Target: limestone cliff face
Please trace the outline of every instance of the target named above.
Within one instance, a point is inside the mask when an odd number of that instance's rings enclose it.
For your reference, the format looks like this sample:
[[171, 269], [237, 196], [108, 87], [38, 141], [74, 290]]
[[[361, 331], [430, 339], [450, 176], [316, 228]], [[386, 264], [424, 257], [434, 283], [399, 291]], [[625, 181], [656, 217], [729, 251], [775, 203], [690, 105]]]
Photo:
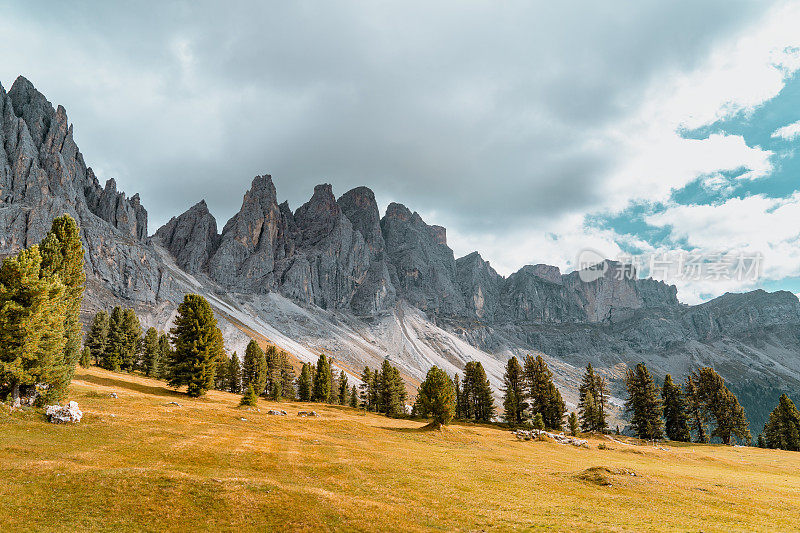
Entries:
[[154, 236], [158, 243], [168, 250], [175, 258], [178, 265], [188, 273], [194, 274], [202, 271], [219, 245], [219, 238], [216, 220], [210, 213], [204, 199], [179, 216], [174, 217], [157, 231]]
[[342, 212], [352, 224], [353, 228], [361, 234], [368, 248], [369, 254], [369, 266], [363, 280], [358, 285], [351, 300], [351, 307], [356, 314], [363, 315], [369, 315], [393, 308], [397, 296], [395, 287], [392, 283], [386, 259], [386, 248], [380, 224], [380, 215], [373, 191], [366, 187], [358, 187], [347, 192], [339, 198], [337, 202]]
[[425, 223], [417, 212], [413, 213], [406, 207], [400, 204], [393, 203], [388, 206], [387, 211], [381, 222], [381, 227], [386, 246], [388, 263], [392, 282], [406, 300], [413, 305], [434, 315], [451, 316], [464, 316], [467, 311], [462, 290], [456, 285], [456, 269], [453, 251], [447, 246], [443, 228], [430, 226]]
[[276, 191], [270, 175], [254, 177], [251, 187], [244, 196], [241, 209], [226, 224], [222, 232], [219, 246], [209, 260], [208, 269], [210, 276], [226, 287], [242, 292], [267, 293], [275, 287], [274, 271], [276, 255], [280, 256], [283, 249], [284, 235], [281, 212], [277, 202]]
[[119, 298], [138, 303], [154, 304], [160, 299], [175, 297], [181, 292], [175, 280], [168, 272], [158, 254], [144, 242], [147, 237], [147, 214], [136, 195], [130, 198], [116, 191], [116, 183], [111, 179], [103, 189], [74, 142], [73, 131], [63, 107], [54, 108], [25, 78], [19, 77], [7, 93], [0, 85], [0, 255], [5, 255], [39, 242], [49, 229], [53, 218], [67, 212], [79, 222], [86, 254], [87, 286], [93, 288], [85, 300], [85, 306], [92, 306], [101, 298], [109, 301]]
[[603, 275], [594, 281], [586, 282], [581, 279], [579, 272], [573, 272], [563, 277], [563, 283], [572, 293], [585, 312], [587, 320], [591, 322], [611, 322], [630, 315], [631, 311], [645, 307], [678, 306], [676, 287], [650, 279], [637, 279], [635, 270], [618, 262], [607, 260], [602, 269]]
[[486, 260], [485, 262], [477, 251], [456, 260], [456, 281], [463, 294], [467, 316], [490, 322], [495, 320], [500, 303], [503, 280]]

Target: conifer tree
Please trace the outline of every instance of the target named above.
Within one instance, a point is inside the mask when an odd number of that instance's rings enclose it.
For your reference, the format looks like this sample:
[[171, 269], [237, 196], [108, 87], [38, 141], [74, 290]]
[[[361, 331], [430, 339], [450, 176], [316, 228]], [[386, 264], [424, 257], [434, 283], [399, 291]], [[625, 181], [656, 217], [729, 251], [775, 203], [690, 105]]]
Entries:
[[605, 405], [608, 397], [607, 385], [604, 379], [595, 373], [591, 363], [588, 363], [579, 390], [579, 397], [578, 408], [581, 424], [582, 431], [597, 431], [602, 432], [607, 428], [606, 413]]
[[389, 416], [400, 416], [405, 414], [405, 404], [406, 396], [405, 385], [400, 375], [399, 370], [391, 365], [388, 360], [384, 360], [380, 371], [378, 374], [378, 411], [386, 414]]
[[227, 371], [228, 379], [228, 391], [232, 393], [239, 394], [242, 392], [242, 387], [241, 366], [238, 355], [235, 351], [231, 357]]
[[4, 260], [0, 269], [0, 384], [7, 383], [10, 389], [12, 405], [18, 404], [22, 389], [30, 389], [39, 384], [53, 385], [59, 383], [63, 375], [64, 351], [67, 339], [64, 298], [65, 287], [58, 276], [40, 277], [42, 260], [38, 246], [34, 246]]
[[251, 340], [246, 347], [244, 359], [242, 365], [242, 387], [252, 386], [257, 395], [263, 394], [266, 387], [268, 367], [265, 353], [255, 341]]
[[109, 333], [109, 316], [107, 312], [101, 310], [95, 315], [91, 326], [86, 338], [85, 343], [90, 349], [96, 365], [100, 365], [105, 358], [106, 349]]
[[449, 424], [455, 414], [455, 391], [453, 383], [445, 372], [434, 365], [428, 372], [424, 381], [420, 386], [415, 404], [417, 407], [416, 411], [423, 417], [432, 416], [434, 425], [439, 426]]
[[143, 342], [143, 372], [149, 377], [153, 377], [158, 375], [159, 367], [161, 363], [161, 349], [159, 345], [159, 334], [155, 328], [151, 327], [146, 331]]
[[298, 396], [301, 401], [310, 401], [312, 397], [313, 387], [313, 378], [311, 366], [309, 363], [303, 363], [298, 384]]
[[358, 391], [356, 385], [352, 385], [349, 396], [349, 406], [353, 408], [358, 408], [359, 402], [359, 396]]
[[375, 412], [380, 412], [379, 398], [380, 382], [381, 381], [380, 370], [376, 369], [372, 374], [372, 380], [369, 387], [370, 401], [372, 408], [371, 410]]
[[214, 389], [227, 392], [229, 385], [228, 369], [230, 365], [230, 358], [224, 351], [217, 360], [214, 382]]
[[283, 351], [279, 351], [278, 356], [280, 362], [281, 360], [280, 373], [282, 383], [281, 388], [283, 398], [292, 400], [296, 399], [297, 394], [295, 386], [296, 376], [295, 371], [292, 365], [289, 361], [287, 354]]
[[126, 351], [126, 337], [123, 325], [123, 311], [121, 307], [117, 306], [113, 308], [109, 321], [109, 330], [105, 352], [101, 364], [103, 368], [117, 372], [121, 370]]
[[65, 397], [80, 356], [82, 328], [79, 316], [85, 284], [84, 251], [80, 238], [78, 225], [72, 217], [66, 214], [53, 220], [50, 230], [41, 244], [41, 277], [45, 279], [59, 278], [64, 287], [62, 306], [64, 325], [61, 329], [65, 338], [64, 350], [54, 370], [55, 374], [46, 395], [49, 401], [60, 401]]
[[81, 357], [79, 363], [82, 368], [87, 368], [91, 366], [91, 351], [88, 347], [84, 347], [81, 353]]
[[713, 418], [716, 425], [710, 435], [719, 437], [725, 445], [731, 443], [732, 438], [736, 438], [746, 443], [750, 443], [751, 439], [746, 415], [736, 396], [728, 390], [724, 383], [724, 379], [710, 367], [704, 367], [693, 373], [692, 377], [697, 389], [697, 395], [703, 407]]
[[132, 371], [139, 367], [139, 351], [141, 343], [141, 324], [133, 308], [123, 310], [122, 329], [124, 340], [123, 356], [121, 366], [123, 370]]
[[665, 377], [661, 393], [663, 405], [664, 427], [667, 438], [674, 441], [687, 442], [691, 439], [688, 423], [686, 402], [679, 386], [673, 382], [671, 375], [667, 374]]
[[458, 373], [456, 373], [453, 379], [455, 391], [455, 413], [454, 418], [458, 419], [462, 419], [466, 418], [464, 414], [464, 407], [463, 394], [461, 388], [461, 381]]
[[465, 408], [465, 418], [472, 419], [483, 422], [490, 422], [494, 412], [494, 400], [492, 395], [491, 386], [481, 363], [475, 361], [471, 361], [466, 364], [464, 371], [464, 379], [462, 383], [462, 391]]
[[349, 400], [348, 396], [349, 392], [348, 380], [347, 376], [343, 370], [340, 373], [338, 381], [338, 403], [341, 405], [347, 405]]
[[545, 429], [545, 423], [541, 412], [536, 412], [532, 420], [532, 424], [533, 428], [540, 431]]
[[[796, 451], [800, 451], [800, 413], [792, 401], [786, 394], [782, 394], [776, 407], [771, 413], [767, 422], [764, 427], [765, 443], [769, 448]], [[760, 440], [764, 440], [763, 436], [759, 435]]]
[[757, 447], [762, 448], [766, 448], [767, 446], [765, 439], [762, 433], [759, 433], [758, 437], [757, 438]]
[[525, 389], [523, 381], [523, 370], [516, 357], [512, 356], [507, 363], [504, 378], [504, 386], [503, 390], [504, 396], [503, 406], [505, 419], [512, 426], [522, 423], [524, 411], [527, 407], [525, 400]]
[[269, 397], [277, 401], [287, 398], [294, 398], [293, 379], [294, 381], [293, 371], [290, 366], [286, 352], [279, 350], [274, 346], [270, 346], [266, 352], [267, 368], [267, 389]]
[[244, 394], [240, 402], [240, 406], [244, 406], [255, 407], [257, 404], [258, 395], [256, 394], [252, 385], [248, 385]]
[[200, 397], [213, 386], [218, 362], [223, 353], [222, 336], [210, 305], [202, 296], [195, 294], [187, 294], [178, 308], [174, 326], [170, 331], [174, 351], [170, 364], [170, 375], [169, 384], [175, 388], [186, 384], [188, 396]]
[[360, 391], [359, 398], [361, 407], [366, 410], [371, 410], [370, 386], [372, 379], [372, 372], [366, 365], [361, 376], [361, 383], [359, 386]]
[[579, 427], [578, 418], [574, 411], [570, 413], [568, 419], [568, 423], [571, 436], [578, 436], [579, 431]]
[[684, 397], [686, 401], [688, 423], [691, 431], [695, 436], [695, 442], [702, 443], [707, 443], [709, 439], [706, 429], [707, 419], [707, 414], [702, 404], [694, 377], [691, 375], [686, 378], [684, 385]]
[[659, 392], [647, 368], [643, 363], [638, 363], [634, 369], [628, 369], [626, 376], [626, 385], [629, 397], [626, 401], [625, 406], [626, 410], [632, 414], [631, 425], [637, 436], [642, 439], [649, 440], [661, 439], [664, 435], [662, 430], [663, 424], [661, 419], [662, 407]]
[[316, 365], [313, 386], [312, 400], [316, 402], [329, 402], [332, 398], [332, 391], [333, 385], [332, 370], [330, 362], [325, 354], [321, 352]]
[[161, 333], [159, 336], [159, 352], [160, 350], [159, 364], [157, 368], [155, 376], [161, 379], [167, 378], [169, 371], [168, 364], [172, 357], [172, 348], [170, 344], [169, 338], [166, 333]]
[[565, 404], [559, 391], [552, 380], [552, 374], [541, 356], [533, 357], [528, 355], [525, 359], [524, 375], [532, 412], [541, 413], [546, 427], [552, 429], [561, 430], [563, 423], [563, 417], [566, 410]]

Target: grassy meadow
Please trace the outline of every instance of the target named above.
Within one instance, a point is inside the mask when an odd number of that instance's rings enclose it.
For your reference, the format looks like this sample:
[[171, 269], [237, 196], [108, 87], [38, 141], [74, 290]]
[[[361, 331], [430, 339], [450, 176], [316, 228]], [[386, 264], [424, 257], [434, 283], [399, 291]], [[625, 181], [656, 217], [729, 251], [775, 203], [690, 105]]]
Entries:
[[[198, 400], [167, 389], [164, 382], [92, 368], [78, 370], [70, 392], [86, 415], [79, 425], [51, 425], [38, 410], [0, 412], [0, 531], [197, 531], [509, 531], [546, 530], [613, 531], [788, 531], [800, 529], [800, 453], [710, 445], [628, 445], [592, 437], [588, 449], [537, 441], [518, 441], [509, 431], [489, 426], [453, 424], [442, 431], [430, 431], [422, 422], [392, 419], [344, 407], [288, 402], [280, 404], [259, 400], [260, 412], [238, 409], [239, 396], [215, 391]], [[297, 411], [316, 409], [320, 418], [299, 418]], [[287, 417], [266, 415], [269, 408], [286, 409]]]

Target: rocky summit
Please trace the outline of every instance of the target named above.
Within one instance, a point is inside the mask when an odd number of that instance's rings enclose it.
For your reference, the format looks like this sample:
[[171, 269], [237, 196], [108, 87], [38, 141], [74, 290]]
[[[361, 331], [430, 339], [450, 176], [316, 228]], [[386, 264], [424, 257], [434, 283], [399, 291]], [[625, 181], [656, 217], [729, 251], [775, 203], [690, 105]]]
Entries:
[[453, 375], [469, 360], [481, 360], [495, 388], [500, 388], [503, 364], [511, 355], [544, 354], [570, 407], [574, 409], [577, 375], [591, 361], [612, 383], [612, 391], [619, 392], [622, 373], [628, 364], [643, 361], [656, 373], [681, 376], [700, 365], [712, 364], [736, 390], [753, 392], [765, 388], [787, 390], [800, 385], [800, 302], [788, 292], [728, 294], [701, 305], [687, 307], [678, 301], [676, 288], [658, 281], [617, 274], [628, 266], [609, 260], [595, 281], [585, 282], [577, 272], [562, 274], [556, 266], [528, 265], [508, 277], [500, 276], [477, 251], [457, 259], [448, 245], [445, 228], [426, 223], [419, 214], [401, 204], [391, 203], [382, 218], [373, 191], [362, 186], [336, 197], [330, 184], [317, 185], [308, 201], [293, 211], [279, 196], [270, 174], [255, 176], [239, 210], [218, 233], [218, 224], [203, 200], [149, 235], [146, 210], [136, 195], [126, 196], [111, 178], [102, 186], [75, 143], [64, 107], [55, 107], [22, 76], [7, 91], [0, 85], [0, 253], [7, 255], [41, 240], [54, 217], [69, 212], [79, 223], [86, 253], [87, 289], [83, 315], [117, 304], [135, 307], [149, 324], [165, 329], [185, 292], [205, 294], [219, 315], [229, 348], [240, 350], [247, 337], [241, 331], [264, 336], [302, 360], [312, 360], [321, 349], [331, 354], [352, 377], [365, 365], [375, 367], [387, 356], [414, 383], [435, 363]]

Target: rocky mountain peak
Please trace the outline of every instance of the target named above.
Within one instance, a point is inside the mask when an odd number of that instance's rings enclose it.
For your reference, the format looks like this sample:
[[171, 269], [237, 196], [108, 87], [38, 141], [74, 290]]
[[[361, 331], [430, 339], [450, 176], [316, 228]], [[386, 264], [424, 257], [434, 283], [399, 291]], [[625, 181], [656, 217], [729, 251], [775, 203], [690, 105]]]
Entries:
[[520, 272], [538, 277], [549, 282], [561, 285], [562, 283], [562, 276], [559, 267], [543, 264], [537, 264], [535, 265], [526, 265], [521, 268]]
[[201, 272], [219, 244], [216, 220], [209, 211], [206, 202], [202, 200], [180, 215], [173, 218], [155, 232], [154, 239], [171, 253], [180, 267], [191, 274]]
[[342, 216], [341, 210], [333, 194], [331, 184], [322, 184], [315, 186], [313, 195], [309, 201], [296, 210], [294, 217], [295, 221], [301, 230], [303, 241], [313, 245], [332, 232]]
[[37, 147], [41, 146], [48, 131], [53, 117], [56, 113], [51, 103], [33, 85], [30, 81], [22, 76], [18, 76], [8, 93], [16, 116], [23, 119], [27, 125], [32, 139]]
[[356, 230], [362, 234], [370, 249], [373, 258], [384, 251], [385, 244], [380, 227], [380, 215], [373, 191], [366, 187], [357, 187], [347, 192], [340, 197], [337, 202], [340, 208]]
[[404, 204], [393, 202], [388, 205], [385, 215], [385, 219], [395, 219], [403, 221], [410, 221], [412, 217], [412, 213]]

